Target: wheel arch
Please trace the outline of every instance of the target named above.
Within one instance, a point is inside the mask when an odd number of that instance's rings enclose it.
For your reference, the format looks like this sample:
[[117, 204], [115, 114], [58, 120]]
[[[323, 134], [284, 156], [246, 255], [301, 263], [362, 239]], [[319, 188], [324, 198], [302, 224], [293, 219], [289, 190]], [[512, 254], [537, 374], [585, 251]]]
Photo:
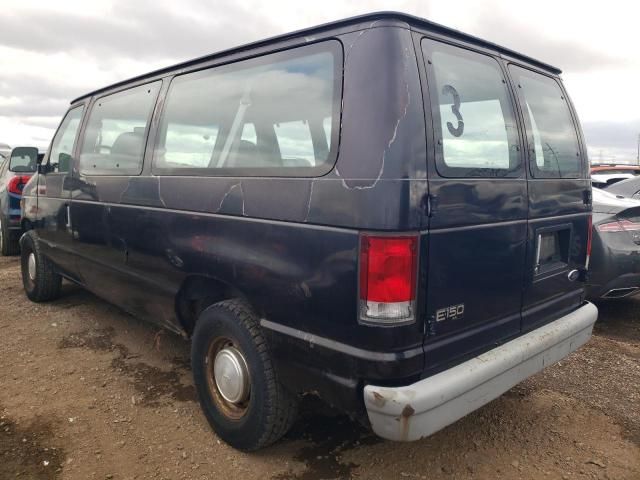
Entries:
[[235, 298], [243, 299], [249, 306], [251, 303], [247, 297], [242, 291], [231, 285], [219, 279], [203, 275], [190, 275], [182, 282], [175, 299], [175, 309], [177, 317], [182, 327], [188, 336], [192, 335], [199, 315], [202, 311], [211, 305], [218, 302]]

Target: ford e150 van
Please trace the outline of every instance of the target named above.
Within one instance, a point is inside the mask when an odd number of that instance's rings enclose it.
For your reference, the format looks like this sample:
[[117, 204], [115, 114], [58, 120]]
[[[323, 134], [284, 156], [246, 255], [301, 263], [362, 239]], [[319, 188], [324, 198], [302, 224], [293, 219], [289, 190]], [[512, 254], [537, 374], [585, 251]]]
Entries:
[[28, 297], [37, 302], [57, 298], [64, 277], [131, 313], [191, 338], [193, 374], [203, 411], [218, 436], [240, 450], [254, 450], [278, 440], [292, 424], [299, 396], [309, 392], [368, 424], [382, 438], [412, 441], [433, 433], [502, 394], [517, 383], [569, 354], [588, 340], [598, 311], [583, 298], [590, 249], [591, 195], [586, 150], [579, 123], [556, 68], [507, 49], [415, 17], [394, 13], [379, 13], [348, 19], [209, 55], [91, 92], [71, 102], [44, 160], [23, 193], [27, 233], [21, 238], [23, 283]]

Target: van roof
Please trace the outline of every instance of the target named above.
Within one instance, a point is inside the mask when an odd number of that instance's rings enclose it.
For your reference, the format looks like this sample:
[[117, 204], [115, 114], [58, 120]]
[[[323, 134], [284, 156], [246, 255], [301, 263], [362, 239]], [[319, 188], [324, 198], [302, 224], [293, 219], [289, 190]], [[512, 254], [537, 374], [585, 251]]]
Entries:
[[87, 93], [75, 99], [72, 103], [105, 91], [134, 82], [155, 77], [188, 67], [196, 64], [228, 55], [249, 50], [277, 42], [315, 34], [362, 23], [379, 21], [383, 20], [396, 21], [405, 26], [414, 27], [453, 38], [494, 51], [499, 54], [508, 56], [536, 66], [557, 75], [561, 73], [561, 69], [494, 43], [439, 24], [419, 17], [399, 12], [383, 11], [356, 16], [311, 27], [272, 37], [224, 50], [156, 70], [115, 83]]

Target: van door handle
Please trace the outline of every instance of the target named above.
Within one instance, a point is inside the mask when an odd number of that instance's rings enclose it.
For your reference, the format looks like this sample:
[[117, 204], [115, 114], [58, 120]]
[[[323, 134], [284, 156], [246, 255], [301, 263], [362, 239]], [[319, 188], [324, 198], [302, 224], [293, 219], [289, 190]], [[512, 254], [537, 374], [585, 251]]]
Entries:
[[71, 215], [70, 206], [68, 203], [66, 206], [66, 225], [67, 229], [71, 230], [72, 226], [71, 221]]
[[583, 203], [586, 205], [591, 205], [592, 201], [592, 191], [589, 189], [585, 189], [587, 190], [583, 190]]
[[437, 196], [431, 194], [427, 194], [422, 197], [422, 208], [425, 212], [427, 217], [432, 217], [436, 210], [437, 210], [438, 200]]

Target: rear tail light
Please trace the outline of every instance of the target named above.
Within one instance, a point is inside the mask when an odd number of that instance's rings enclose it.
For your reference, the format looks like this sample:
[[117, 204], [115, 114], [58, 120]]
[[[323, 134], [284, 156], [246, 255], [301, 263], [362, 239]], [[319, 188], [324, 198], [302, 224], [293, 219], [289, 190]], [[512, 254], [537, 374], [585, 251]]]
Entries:
[[588, 228], [587, 245], [587, 249], [585, 265], [585, 270], [589, 270], [590, 258], [592, 249], [593, 229], [593, 218], [591, 213], [588, 218]]
[[378, 236], [366, 234], [361, 236], [360, 253], [360, 322], [375, 325], [394, 325], [411, 323], [415, 321], [415, 315], [418, 251], [418, 236]]
[[624, 219], [602, 224], [601, 224], [596, 227], [599, 232], [627, 232], [640, 231], [640, 223], [635, 223]]
[[640, 223], [633, 222], [627, 219], [620, 219], [618, 220], [602, 224], [601, 224], [596, 227], [599, 232], [606, 233], [626, 232], [630, 234], [632, 239], [636, 244], [640, 244]]
[[29, 176], [16, 176], [11, 178], [8, 184], [8, 190], [9, 192], [17, 195], [21, 195], [24, 187], [31, 177]]

